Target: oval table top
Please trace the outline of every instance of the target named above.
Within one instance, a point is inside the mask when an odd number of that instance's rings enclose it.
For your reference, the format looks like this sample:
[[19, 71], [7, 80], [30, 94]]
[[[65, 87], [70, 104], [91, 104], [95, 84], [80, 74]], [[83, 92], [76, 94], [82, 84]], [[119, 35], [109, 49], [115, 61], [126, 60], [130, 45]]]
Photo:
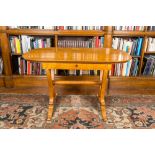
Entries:
[[50, 62], [69, 63], [86, 63], [103, 64], [122, 63], [126, 62], [132, 58], [128, 53], [120, 50], [116, 50], [111, 48], [37, 48], [39, 49], [34, 49], [30, 51], [23, 54], [23, 58], [30, 61], [43, 62]]

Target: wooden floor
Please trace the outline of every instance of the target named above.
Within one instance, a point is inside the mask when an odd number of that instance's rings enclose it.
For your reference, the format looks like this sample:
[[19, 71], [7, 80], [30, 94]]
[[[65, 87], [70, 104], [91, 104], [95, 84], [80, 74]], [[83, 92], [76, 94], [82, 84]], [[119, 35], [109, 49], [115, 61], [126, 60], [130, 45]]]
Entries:
[[[97, 95], [98, 89], [100, 87], [96, 86], [77, 86], [73, 85], [67, 86], [62, 86], [58, 85], [60, 86], [56, 86], [56, 91], [58, 94], [59, 95], [67, 95], [71, 94], [84, 95]], [[48, 88], [46, 87], [17, 87], [15, 88], [0, 88], [0, 94], [6, 93], [13, 94], [39, 94], [48, 95]], [[110, 89], [107, 93], [106, 95], [133, 95], [137, 94], [148, 95], [155, 95], [155, 89]]]

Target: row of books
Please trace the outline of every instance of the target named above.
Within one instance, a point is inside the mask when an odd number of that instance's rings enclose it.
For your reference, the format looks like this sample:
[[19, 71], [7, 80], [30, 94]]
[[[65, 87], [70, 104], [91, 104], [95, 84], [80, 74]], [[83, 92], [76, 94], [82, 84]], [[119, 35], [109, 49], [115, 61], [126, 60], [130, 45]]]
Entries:
[[[46, 71], [41, 67], [41, 63], [32, 62], [24, 60], [22, 57], [17, 57], [13, 56], [13, 72], [14, 74], [25, 75], [45, 75], [46, 73]], [[55, 70], [55, 74], [60, 75], [68, 76], [69, 75], [77, 75], [75, 76], [82, 75], [99, 75], [99, 71], [95, 70]]]
[[[39, 63], [27, 61], [21, 58], [22, 57], [17, 57], [16, 60], [18, 61], [13, 61], [13, 73], [23, 75], [44, 75], [47, 73], [41, 68], [41, 64]], [[138, 74], [139, 67], [139, 62], [138, 58], [132, 58], [131, 60], [126, 63], [113, 64], [110, 73], [111, 76], [137, 76]], [[98, 75], [101, 73], [97, 70], [58, 70], [56, 71], [55, 69], [55, 74], [60, 75], [66, 75], [64, 76], [73, 75], [77, 75], [75, 76], [82, 75]], [[145, 56], [144, 59], [143, 69], [142, 71], [143, 75], [155, 75], [155, 57], [153, 56]], [[0, 63], [1, 61], [3, 59], [0, 59]]]
[[148, 26], [147, 29], [149, 31], [155, 31], [155, 26]]
[[140, 56], [141, 54], [142, 45], [143, 41], [143, 38], [125, 38], [115, 37], [113, 38], [112, 47], [115, 49], [117, 49], [125, 51], [134, 56]]
[[[13, 72], [14, 74], [25, 75], [44, 75], [46, 74], [45, 69], [44, 71], [41, 67], [41, 64], [39, 63], [27, 61], [23, 59], [20, 57], [18, 57], [16, 59], [18, 60], [13, 62]], [[138, 72], [138, 62], [139, 64], [138, 58], [133, 58], [132, 60], [126, 63], [120, 64], [116, 64], [112, 65], [112, 69], [110, 73], [111, 76], [136, 76]], [[75, 76], [82, 75], [98, 75], [101, 73], [97, 70], [55, 70], [55, 74], [60, 75], [68, 76], [71, 75], [77, 75]]]
[[13, 66], [13, 72], [14, 74], [25, 75], [43, 75], [45, 74], [45, 70], [43, 70], [40, 63], [27, 61], [25, 60], [21, 57], [17, 57], [13, 56], [12, 58]]
[[54, 73], [58, 75], [63, 75], [67, 76], [71, 75], [73, 76], [76, 75], [74, 76], [88, 75], [99, 75], [100, 73], [100, 71], [98, 70], [59, 70], [56, 72]]
[[148, 76], [148, 75], [155, 76], [155, 56], [149, 55], [145, 56], [144, 57], [144, 58], [142, 70], [142, 74]]
[[3, 61], [1, 56], [0, 58], [0, 75], [2, 75], [3, 69]]
[[104, 30], [104, 26], [11, 26], [8, 28], [13, 29], [48, 29], [57, 31], [58, 30]]
[[41, 38], [33, 37], [22, 35], [20, 36], [11, 36], [10, 38], [10, 42], [11, 50], [13, 54], [22, 54], [32, 49], [38, 48], [42, 48], [51, 47], [53, 43], [51, 42], [53, 41], [52, 38]]
[[[20, 57], [19, 57], [15, 59], [17, 59], [17, 61], [14, 61], [13, 68], [13, 72], [14, 74], [25, 75], [44, 75], [46, 74], [45, 69], [44, 71], [41, 67], [41, 64], [39, 63], [27, 61], [23, 59]], [[138, 72], [139, 61], [138, 58], [134, 58], [132, 59], [126, 63], [120, 64], [114, 64], [112, 65], [112, 69], [110, 73], [111, 76], [137, 76]], [[55, 70], [55, 74], [60, 75], [66, 75], [64, 76], [73, 75], [77, 75], [75, 76], [82, 75], [98, 75], [101, 73], [97, 70]]]
[[114, 26], [114, 30], [125, 31], [144, 31], [144, 26]]
[[147, 47], [145, 51], [148, 52], [155, 51], [155, 38], [153, 38], [149, 37], [148, 39], [147, 37]]
[[[43, 48], [50, 47], [54, 46], [54, 39], [52, 38], [42, 38], [32, 37], [24, 35], [20, 35], [22, 36], [11, 36], [10, 38], [10, 42], [11, 50], [13, 54], [22, 54], [32, 49], [39, 48]], [[58, 47], [83, 47], [87, 48], [99, 47], [103, 47], [104, 43], [104, 37], [96, 37], [92, 38], [88, 38], [87, 40], [78, 40], [80, 39], [74, 40], [61, 40], [63, 39], [58, 40]]]
[[138, 72], [139, 61], [138, 58], [132, 58], [131, 60], [126, 63], [122, 63], [114, 64], [112, 66], [112, 70], [111, 68], [110, 75], [113, 76], [137, 76]]
[[58, 40], [58, 47], [62, 47], [75, 48], [73, 47], [78, 48], [92, 48], [96, 47], [94, 48], [103, 47], [104, 45], [104, 37], [100, 37], [100, 39], [98, 36], [87, 40]]
[[[10, 29], [43, 29], [58, 30], [104, 30], [104, 26], [9, 26]], [[114, 26], [114, 30], [118, 30], [123, 31], [123, 30], [128, 31], [144, 31], [144, 26]], [[155, 26], [147, 26], [147, 31], [155, 31]]]
[[[13, 72], [14, 74], [27, 75], [44, 75], [47, 73], [41, 68], [41, 64], [39, 63], [27, 61], [21, 58], [22, 57], [17, 57], [12, 61], [13, 63]], [[140, 63], [138, 58], [132, 58], [131, 60], [126, 63], [123, 63], [113, 64], [110, 73], [111, 76], [136, 76], [138, 75], [139, 67], [139, 63]], [[142, 74], [145, 75], [155, 75], [155, 56], [145, 56], [144, 59], [144, 61], [142, 69]], [[101, 73], [97, 70], [55, 70], [55, 74], [60, 75], [67, 75], [65, 76], [72, 75], [77, 75], [75, 76], [82, 75], [98, 75]], [[0, 59], [0, 74], [2, 74], [3, 66], [3, 62], [1, 57]]]
[[[104, 26], [9, 26], [10, 29], [43, 29], [58, 30], [104, 30]], [[144, 26], [114, 26], [114, 30], [119, 30], [134, 31], [144, 31]], [[155, 31], [155, 26], [148, 26], [147, 29], [149, 31]]]

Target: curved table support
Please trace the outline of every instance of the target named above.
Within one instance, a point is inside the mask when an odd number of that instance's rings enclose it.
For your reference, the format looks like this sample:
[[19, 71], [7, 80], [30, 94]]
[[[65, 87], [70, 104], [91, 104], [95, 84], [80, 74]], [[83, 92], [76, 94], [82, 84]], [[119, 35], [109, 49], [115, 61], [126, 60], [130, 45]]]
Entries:
[[54, 89], [53, 80], [51, 74], [51, 69], [46, 69], [47, 79], [48, 79], [49, 93], [49, 103], [48, 112], [48, 116], [47, 120], [50, 121], [52, 117], [54, 106], [54, 99], [55, 93]]
[[107, 82], [108, 72], [108, 67], [107, 70], [103, 70], [102, 73], [102, 81], [99, 93], [99, 99], [101, 106], [101, 111], [103, 119], [105, 122], [107, 120], [106, 113], [105, 101], [104, 98], [107, 86]]

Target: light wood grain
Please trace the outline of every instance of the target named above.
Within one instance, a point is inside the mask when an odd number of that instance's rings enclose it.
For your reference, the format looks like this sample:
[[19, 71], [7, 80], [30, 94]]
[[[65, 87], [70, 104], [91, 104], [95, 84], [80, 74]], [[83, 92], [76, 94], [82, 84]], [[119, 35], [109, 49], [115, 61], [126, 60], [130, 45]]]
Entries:
[[88, 69], [95, 70], [101, 70], [105, 69], [103, 70], [107, 69], [109, 70], [111, 69], [111, 65], [107, 64], [93, 64], [87, 63], [89, 64], [83, 63], [75, 63], [71, 62], [73, 63], [42, 63], [42, 68], [45, 69], [51, 69], [49, 68], [58, 69], [64, 69], [75, 70], [73, 69], [80, 70], [90, 70]]
[[54, 95], [55, 97], [54, 93], [54, 89], [53, 80], [50, 78], [52, 78], [51, 75], [51, 70], [50, 69], [46, 69], [47, 79], [48, 79], [49, 93], [49, 100], [48, 115], [47, 120], [50, 121], [53, 113], [54, 105]]
[[129, 54], [123, 51], [117, 50], [110, 48], [44, 48], [42, 49], [35, 49], [30, 52], [23, 54], [23, 58], [30, 61], [45, 62], [50, 62], [75, 63], [84, 63], [88, 64], [89, 63], [100, 64], [104, 64], [121, 63], [126, 62], [132, 58]]

